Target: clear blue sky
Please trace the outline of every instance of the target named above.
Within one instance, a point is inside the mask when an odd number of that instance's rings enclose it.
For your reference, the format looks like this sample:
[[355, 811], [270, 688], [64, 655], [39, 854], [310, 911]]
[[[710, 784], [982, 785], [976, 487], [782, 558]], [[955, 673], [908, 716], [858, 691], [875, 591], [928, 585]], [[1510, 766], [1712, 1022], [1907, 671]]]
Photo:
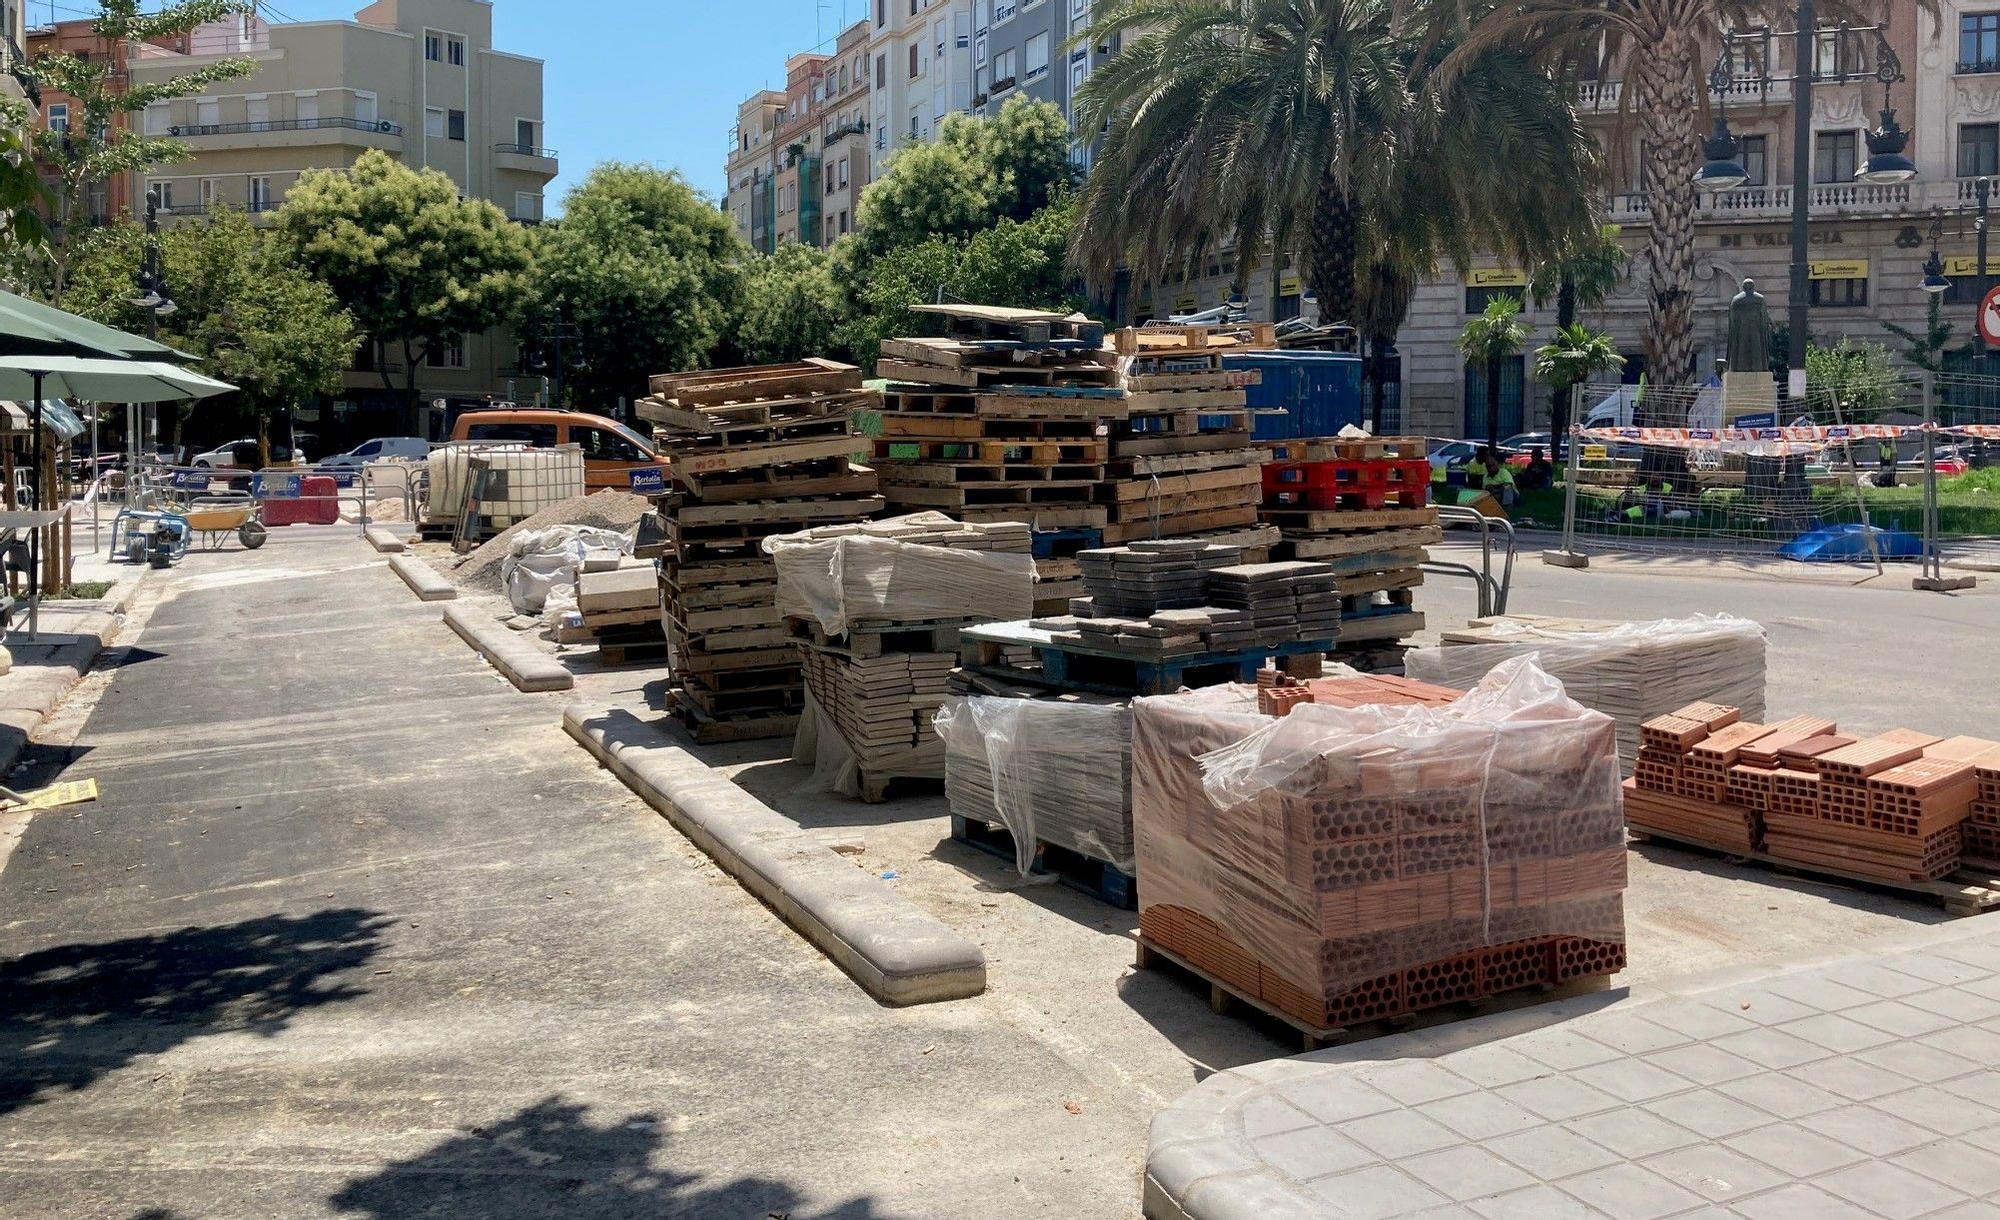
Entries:
[[[551, 208], [594, 164], [612, 158], [678, 168], [702, 191], [719, 196], [725, 185], [724, 161], [737, 103], [759, 87], [784, 87], [784, 59], [823, 38], [829, 45], [840, 30], [868, 12], [869, 0], [493, 0], [496, 49], [545, 59], [545, 142], [559, 152], [561, 175], [548, 192]], [[368, 0], [278, 0], [265, 5], [268, 20], [348, 19]], [[96, 7], [87, 0], [53, 0], [56, 19], [68, 19]], [[50, 19], [50, 0], [26, 0], [30, 25]]]

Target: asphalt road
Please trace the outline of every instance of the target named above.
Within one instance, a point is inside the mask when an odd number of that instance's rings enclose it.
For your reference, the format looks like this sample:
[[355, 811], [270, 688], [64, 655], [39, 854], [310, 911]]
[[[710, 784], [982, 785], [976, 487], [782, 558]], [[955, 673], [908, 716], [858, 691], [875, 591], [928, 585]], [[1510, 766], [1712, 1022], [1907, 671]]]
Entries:
[[67, 775], [99, 779], [102, 801], [36, 818], [0, 878], [0, 1213], [12, 1217], [818, 1217], [1121, 1216], [1136, 1212], [1136, 1176], [1149, 1109], [1025, 1031], [970, 1007], [889, 1010], [876, 1004], [607, 776], [559, 731], [556, 700], [513, 693], [357, 542], [285, 538], [252, 556], [192, 557], [165, 577], [80, 735]]
[[[0, 1215], [167, 1219], [216, 1216], [1131, 1217], [1150, 1115], [1210, 1071], [1291, 1052], [1280, 1027], [1209, 1013], [1204, 992], [1175, 975], [1131, 972], [1130, 915], [1058, 886], [1021, 886], [998, 861], [945, 840], [942, 800], [930, 795], [873, 807], [816, 793], [779, 742], [710, 750], [746, 786], [820, 833], [862, 846], [858, 862], [987, 948], [991, 986], [978, 1000], [899, 1011], [879, 1006], [591, 762], [557, 727], [562, 696], [522, 696], [503, 684], [349, 534], [281, 531], [256, 555], [192, 556], [142, 594], [137, 628], [53, 727], [44, 770], [100, 780], [101, 802], [36, 817], [0, 876]], [[1910, 591], [1718, 574], [1689, 561], [1558, 571], [1528, 559], [1519, 570], [1515, 610], [1628, 618], [1734, 609], [1770, 629], [1773, 714], [1819, 709], [1850, 724], [1996, 733], [2000, 715], [1990, 656], [1996, 592], [1944, 598]], [[1644, 979], [1850, 945], [1939, 915], [1908, 900], [1647, 847], [1633, 856], [1633, 977]], [[1435, 625], [1472, 613], [1471, 586], [1437, 577], [1421, 596]], [[644, 687], [643, 670], [580, 682], [592, 694]]]

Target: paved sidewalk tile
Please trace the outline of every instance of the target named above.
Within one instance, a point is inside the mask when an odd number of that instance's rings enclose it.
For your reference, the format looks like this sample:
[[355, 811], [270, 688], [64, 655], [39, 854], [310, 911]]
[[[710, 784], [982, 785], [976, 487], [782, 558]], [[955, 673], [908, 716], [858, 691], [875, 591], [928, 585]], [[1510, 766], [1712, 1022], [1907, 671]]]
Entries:
[[1156, 1119], [1155, 1148], [1169, 1136], [1177, 1163], [1218, 1167], [1162, 1202], [1163, 1184], [1186, 1174], [1155, 1177], [1149, 1213], [1164, 1220], [1227, 1215], [1273, 1220], [1333, 1215], [1394, 1219], [1564, 1220], [1569, 1217], [1777, 1220], [2000, 1220], [2000, 919], [1933, 928], [1895, 949], [1667, 996], [1587, 997], [1213, 1076]]

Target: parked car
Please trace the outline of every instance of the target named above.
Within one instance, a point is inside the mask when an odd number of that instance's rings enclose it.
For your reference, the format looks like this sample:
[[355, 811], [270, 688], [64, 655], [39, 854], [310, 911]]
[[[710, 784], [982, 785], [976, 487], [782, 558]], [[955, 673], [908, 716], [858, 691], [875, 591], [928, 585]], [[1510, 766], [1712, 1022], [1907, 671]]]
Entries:
[[[208, 451], [196, 454], [190, 464], [199, 468], [240, 468], [254, 470], [258, 468], [260, 463], [258, 443], [254, 437], [232, 441]], [[299, 457], [291, 447], [275, 441], [270, 444], [270, 459], [273, 464], [293, 464]]]
[[431, 443], [419, 437], [381, 437], [366, 441], [346, 452], [326, 458], [319, 465], [330, 467], [357, 468], [371, 462], [402, 458], [421, 459], [431, 450]]
[[[1460, 439], [1426, 438], [1428, 459], [1434, 468], [1451, 469], [1469, 464], [1488, 446], [1486, 442]], [[1506, 463], [1518, 466], [1525, 465], [1529, 458], [1524, 450], [1515, 450], [1508, 444], [1502, 444], [1497, 450]]]
[[632, 470], [663, 468], [666, 461], [645, 437], [619, 422], [591, 414], [545, 409], [499, 409], [467, 412], [456, 419], [451, 440], [519, 443], [536, 448], [549, 448], [576, 443], [584, 453], [586, 489], [630, 488]]

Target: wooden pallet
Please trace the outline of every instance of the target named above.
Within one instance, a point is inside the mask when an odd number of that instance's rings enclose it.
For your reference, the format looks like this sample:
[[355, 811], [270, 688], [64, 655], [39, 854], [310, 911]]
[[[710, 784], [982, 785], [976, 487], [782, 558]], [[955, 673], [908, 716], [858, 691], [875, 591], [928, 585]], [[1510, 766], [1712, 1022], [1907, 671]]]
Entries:
[[666, 661], [669, 646], [664, 638], [622, 641], [609, 641], [599, 637], [598, 662], [602, 668], [611, 668], [638, 665], [654, 665]]
[[708, 744], [785, 737], [795, 734], [800, 718], [798, 712], [770, 712], [736, 715], [712, 716], [689, 703], [676, 699], [671, 713], [698, 744]]
[[[977, 414], [975, 399], [962, 395], [963, 409], [928, 411], [914, 408], [885, 411], [880, 416], [880, 439], [891, 441], [967, 440], [996, 439], [1005, 441], [1066, 440], [1094, 440], [1100, 423], [1095, 416], [1063, 417], [1033, 416], [990, 416]], [[940, 395], [915, 396], [903, 395], [897, 401], [907, 403], [940, 401]]]
[[[1037, 839], [1030, 874], [1054, 876], [1062, 883], [1116, 907], [1133, 911], [1137, 905], [1137, 883], [1135, 877], [1119, 869], [1111, 863], [1093, 858], [1069, 848]], [[953, 813], [951, 817], [952, 839], [1013, 864], [1017, 859], [1016, 840], [1006, 827]]]
[[1543, 982], [1482, 997], [1354, 1025], [1319, 1026], [1303, 1020], [1229, 982], [1223, 980], [1197, 966], [1182, 955], [1139, 932], [1134, 932], [1135, 966], [1141, 970], [1159, 970], [1163, 962], [1209, 986], [1210, 1011], [1222, 1016], [1239, 1004], [1295, 1031], [1306, 1054], [1344, 1041], [1357, 1040], [1408, 1029], [1429, 1015], [1444, 1011], [1458, 1018], [1486, 1013], [1528, 994], [1550, 1001], [1609, 989], [1610, 974], [1588, 975], [1562, 982]]
[[946, 653], [958, 651], [960, 632], [973, 621], [968, 620], [872, 625], [863, 623], [851, 624], [848, 632], [837, 635], [828, 634], [816, 620], [793, 616], [785, 619], [787, 629], [794, 638], [815, 648], [838, 653], [858, 659], [870, 659], [897, 653]]
[[1422, 437], [1391, 437], [1347, 438], [1330, 437], [1278, 441], [1273, 443], [1274, 461], [1368, 460], [1421, 460], [1425, 458], [1426, 443]]
[[[884, 460], [881, 465], [880, 485], [947, 487], [959, 485], [989, 487], [1011, 484], [1034, 484], [1084, 489], [1092, 494], [1104, 475], [1101, 464], [1004, 464], [978, 460], [950, 461]], [[1074, 499], [1087, 503], [1092, 495], [1080, 495]]]
[[1942, 880], [1905, 882], [1777, 857], [1764, 852], [1743, 852], [1735, 848], [1650, 827], [1627, 829], [1634, 843], [1658, 841], [1728, 857], [1733, 860], [1763, 864], [1780, 872], [1826, 877], [1858, 885], [1888, 889], [1938, 901], [1947, 914], [1956, 917], [1978, 915], [2000, 907], [2000, 876], [1963, 868]]
[[[1255, 683], [1256, 673], [1274, 659], [1300, 655], [1323, 654], [1335, 647], [1331, 638], [1218, 652], [1197, 652], [1176, 656], [1154, 656], [1053, 639], [1051, 632], [1018, 624], [995, 624], [965, 629], [961, 636], [962, 666], [1003, 680], [1031, 685], [1118, 695], [1165, 695], [1181, 689], [1230, 682]], [[1040, 669], [1022, 669], [1012, 664], [1008, 656], [1025, 649], [1040, 662]]]
[[1166, 324], [1121, 328], [1113, 336], [1113, 348], [1120, 356], [1160, 359], [1169, 359], [1188, 354], [1214, 354], [1276, 347], [1276, 327], [1269, 323], [1246, 323], [1230, 325], [1182, 325]]
[[877, 362], [877, 375], [889, 381], [951, 386], [966, 389], [1001, 386], [1024, 385], [1050, 386], [1065, 383], [1108, 387], [1116, 382], [1116, 371], [1093, 363], [1071, 363], [1039, 366], [1019, 364], [957, 367], [926, 364], [884, 357]]
[[919, 462], [942, 462], [991, 466], [1032, 466], [1101, 465], [1106, 457], [1107, 443], [1094, 437], [1037, 439], [1017, 438], [980, 438], [950, 439], [909, 437], [877, 439], [874, 446], [876, 461]]

